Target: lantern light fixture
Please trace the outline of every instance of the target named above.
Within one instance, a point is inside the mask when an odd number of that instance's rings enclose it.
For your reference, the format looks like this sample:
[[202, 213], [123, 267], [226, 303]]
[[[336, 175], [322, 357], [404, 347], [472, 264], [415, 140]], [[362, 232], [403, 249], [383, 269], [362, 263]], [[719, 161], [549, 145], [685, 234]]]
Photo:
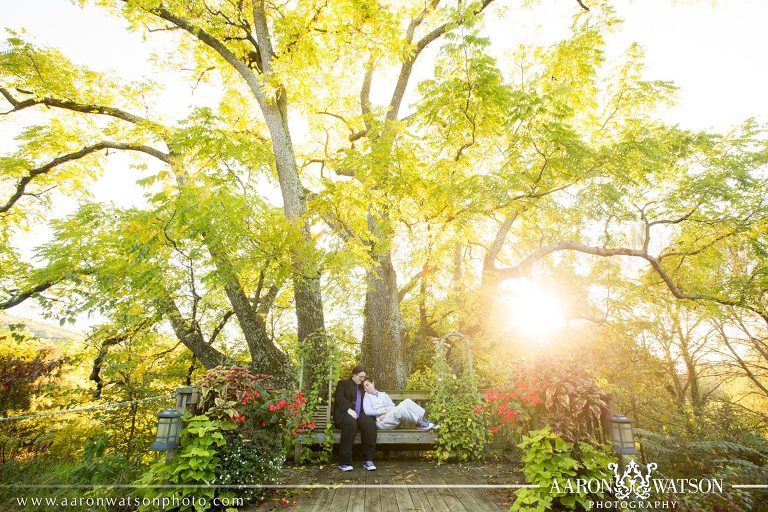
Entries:
[[154, 441], [150, 447], [150, 450], [159, 451], [169, 451], [173, 450], [179, 446], [179, 433], [181, 429], [181, 413], [174, 409], [160, 411], [157, 415], [158, 420], [156, 436]]
[[611, 417], [611, 431], [614, 451], [620, 455], [641, 455], [635, 445], [634, 436], [632, 430], [631, 420], [626, 416], [619, 414], [613, 414]]

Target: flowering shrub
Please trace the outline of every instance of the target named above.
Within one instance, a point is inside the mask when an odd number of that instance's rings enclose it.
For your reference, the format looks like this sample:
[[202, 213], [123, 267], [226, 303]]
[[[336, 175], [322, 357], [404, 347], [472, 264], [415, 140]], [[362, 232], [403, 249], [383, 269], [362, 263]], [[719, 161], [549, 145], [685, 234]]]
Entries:
[[265, 430], [251, 432], [251, 437], [247, 438], [237, 431], [230, 431], [223, 433], [227, 443], [219, 449], [220, 463], [217, 474], [211, 483], [221, 485], [244, 485], [243, 489], [238, 487], [233, 489], [237, 496], [247, 501], [262, 500], [266, 498], [267, 490], [263, 488], [247, 487], [256, 484], [267, 485], [277, 483], [283, 461], [282, 447], [280, 438]]
[[[218, 456], [221, 463], [216, 467], [215, 482], [221, 485], [235, 485], [272, 484], [277, 482], [285, 457], [285, 450], [292, 446], [294, 437], [315, 426], [311, 418], [310, 400], [301, 392], [276, 389], [271, 386], [271, 376], [253, 373], [248, 367], [218, 367], [208, 371], [201, 383], [201, 396], [200, 407], [208, 416], [218, 419], [231, 430], [225, 433], [226, 443], [219, 450]], [[258, 488], [237, 489], [240, 495], [248, 499], [265, 499], [266, 490]]]
[[256, 388], [261, 392], [271, 388], [270, 384], [271, 376], [253, 373], [249, 367], [230, 367], [220, 366], [210, 370], [204, 375], [200, 384], [200, 410], [204, 411], [210, 418], [225, 419], [234, 418], [237, 414], [236, 405], [248, 393], [252, 393]]
[[498, 389], [486, 390], [484, 398], [486, 406], [481, 405], [476, 407], [474, 412], [481, 413], [485, 409], [491, 419], [491, 432], [495, 434], [504, 429], [519, 431], [522, 426], [528, 426], [534, 418], [536, 407], [543, 403], [542, 394], [544, 386], [535, 387], [524, 379], [518, 378], [510, 386], [503, 386]]
[[542, 360], [532, 364], [519, 366], [512, 371], [501, 385], [486, 392], [484, 405], [475, 407], [475, 413], [486, 413], [492, 434], [522, 434], [534, 429], [550, 425], [553, 432], [567, 440], [574, 441], [587, 440], [602, 441], [601, 417], [607, 412], [606, 396], [584, 368], [574, 361]]
[[236, 412], [232, 417], [245, 437], [252, 437], [254, 432], [262, 430], [279, 431], [283, 432], [287, 441], [289, 441], [308, 429], [312, 429], [316, 426], [306, 406], [309, 399], [300, 391], [294, 392], [279, 390], [267, 390], [257, 383], [252, 390], [246, 392], [235, 407]]
[[209, 417], [232, 421], [245, 438], [253, 437], [254, 432], [266, 429], [274, 433], [283, 432], [287, 446], [292, 439], [308, 429], [314, 428], [307, 397], [302, 392], [274, 389], [271, 385], [271, 376], [253, 373], [248, 367], [217, 367], [207, 372], [201, 384], [201, 407]]

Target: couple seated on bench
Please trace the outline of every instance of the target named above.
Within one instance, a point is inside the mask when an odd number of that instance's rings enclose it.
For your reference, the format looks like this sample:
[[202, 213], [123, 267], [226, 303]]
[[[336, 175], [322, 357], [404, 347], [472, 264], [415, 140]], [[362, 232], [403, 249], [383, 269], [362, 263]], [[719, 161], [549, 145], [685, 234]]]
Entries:
[[[376, 470], [373, 460], [375, 450], [377, 429], [393, 429], [405, 421], [415, 422], [419, 429], [426, 430], [438, 427], [424, 418], [424, 409], [410, 399], [405, 400], [396, 406], [386, 393], [377, 391], [374, 382], [368, 377], [364, 366], [357, 366], [353, 369], [351, 378], [340, 380], [337, 384], [334, 396], [334, 425], [341, 430], [341, 436], [339, 449], [340, 469], [344, 471], [352, 471], [352, 449], [358, 427], [361, 432], [361, 441], [364, 460], [363, 467], [367, 470]], [[360, 388], [365, 383], [365, 390]]]
[[370, 377], [366, 377], [363, 382], [365, 393], [363, 400], [363, 409], [366, 415], [375, 417], [377, 429], [382, 430], [396, 429], [402, 422], [414, 423], [417, 429], [427, 430], [439, 427], [425, 418], [425, 410], [411, 399], [406, 399], [395, 405], [389, 395], [385, 392], [376, 390], [374, 381]]

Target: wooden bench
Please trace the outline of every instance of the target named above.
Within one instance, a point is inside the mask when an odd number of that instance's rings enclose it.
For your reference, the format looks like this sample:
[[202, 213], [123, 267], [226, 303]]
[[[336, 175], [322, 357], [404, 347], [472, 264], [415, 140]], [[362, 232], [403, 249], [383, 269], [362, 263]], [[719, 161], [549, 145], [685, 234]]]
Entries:
[[[433, 430], [428, 431], [416, 429], [412, 426], [388, 430], [378, 430], [376, 444], [386, 446], [404, 444], [416, 446], [421, 445], [433, 445], [437, 438], [437, 432]], [[326, 428], [332, 421], [332, 412], [329, 404], [321, 404], [313, 416], [315, 423], [315, 429], [303, 434], [296, 438], [294, 449], [294, 460], [297, 464], [301, 461], [302, 445], [324, 444], [326, 435]], [[424, 407], [429, 400], [430, 391], [424, 390], [416, 391], [387, 391], [395, 404], [397, 404], [408, 397]], [[338, 429], [333, 429], [333, 444], [339, 444], [342, 431]], [[359, 431], [355, 438], [354, 443], [358, 445], [361, 441]]]

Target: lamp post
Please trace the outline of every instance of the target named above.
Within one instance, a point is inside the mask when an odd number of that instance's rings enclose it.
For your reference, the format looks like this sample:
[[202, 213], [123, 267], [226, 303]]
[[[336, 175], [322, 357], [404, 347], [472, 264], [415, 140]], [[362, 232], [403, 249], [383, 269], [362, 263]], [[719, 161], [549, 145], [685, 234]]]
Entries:
[[156, 436], [154, 441], [150, 447], [150, 450], [159, 451], [166, 451], [166, 461], [171, 459], [175, 450], [179, 445], [179, 433], [181, 429], [181, 413], [174, 409], [160, 411], [157, 415], [158, 420]]

